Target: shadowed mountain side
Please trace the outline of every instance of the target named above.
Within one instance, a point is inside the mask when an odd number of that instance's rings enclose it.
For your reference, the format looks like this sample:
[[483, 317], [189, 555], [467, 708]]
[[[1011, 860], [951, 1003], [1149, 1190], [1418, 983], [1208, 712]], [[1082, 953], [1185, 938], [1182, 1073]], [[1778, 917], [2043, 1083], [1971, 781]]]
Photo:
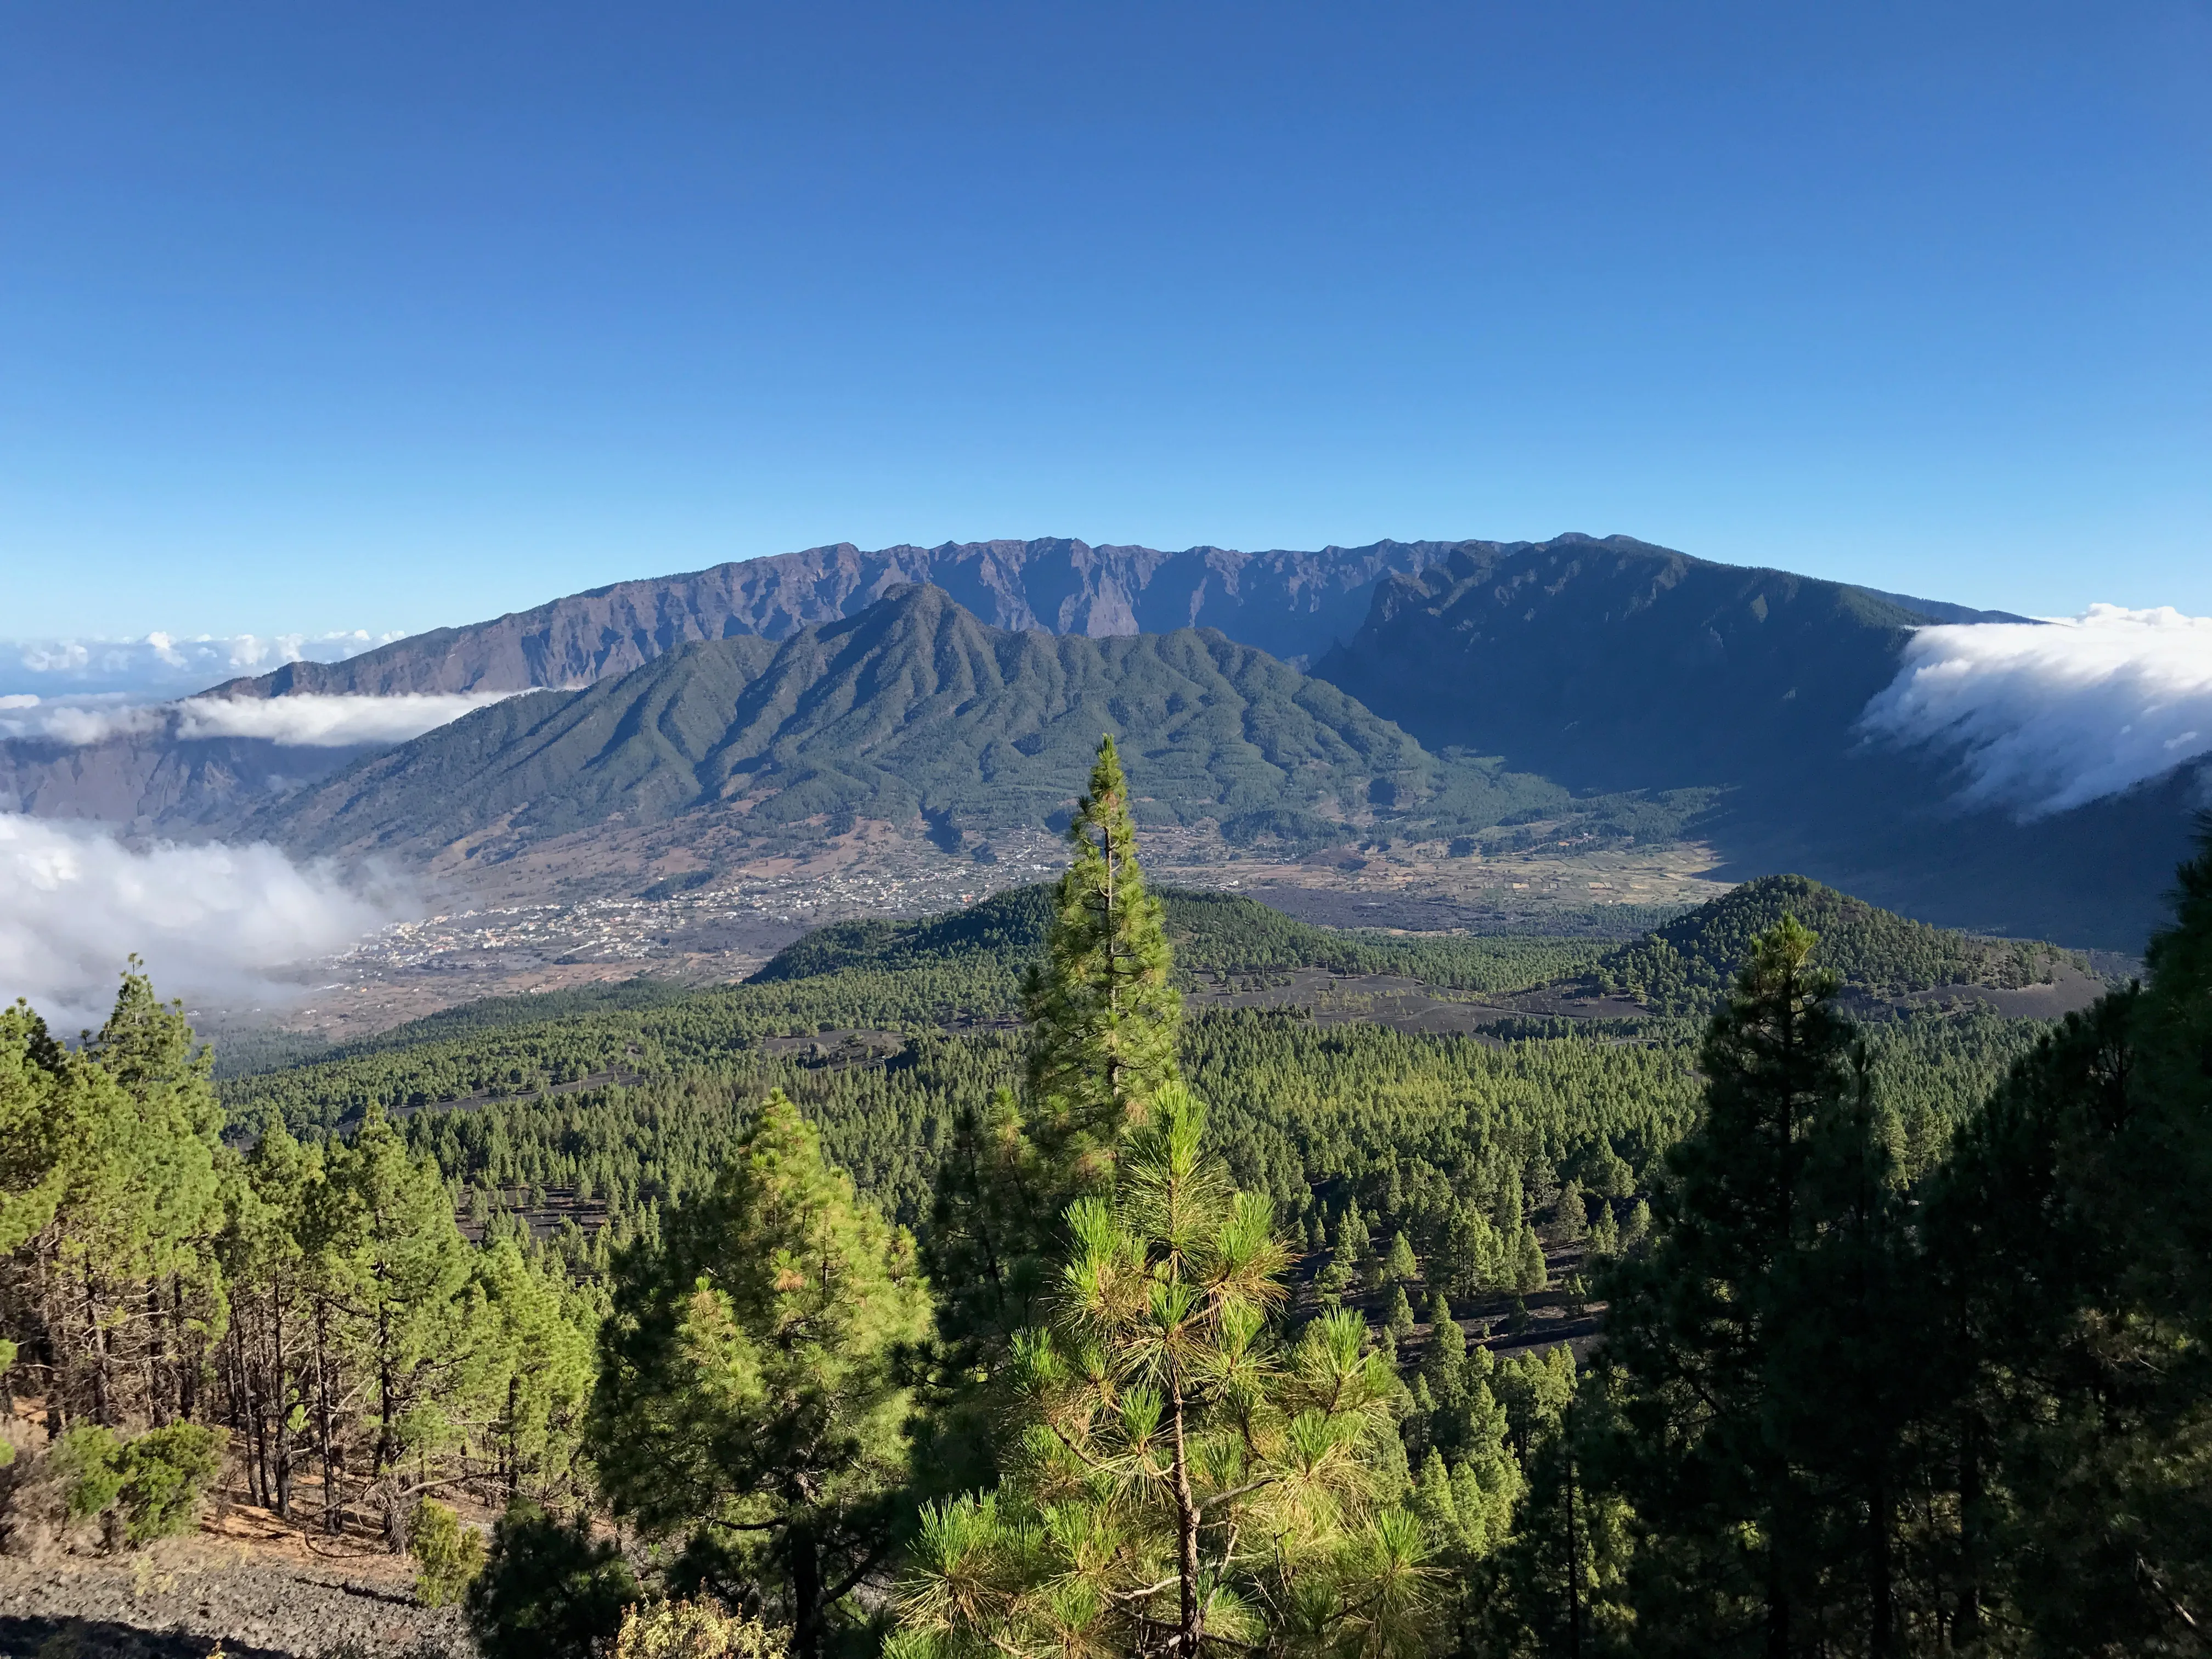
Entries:
[[1460, 744], [1581, 787], [1610, 789], [1732, 784], [1804, 764], [1808, 745], [1823, 757], [1894, 675], [1902, 645], [1923, 617], [1865, 590], [1775, 571], [1717, 565], [1621, 538], [1457, 551], [1419, 576], [1394, 577], [1379, 586], [1370, 615], [1352, 641], [1328, 653], [1313, 671], [1404, 726], [1431, 747]]
[[1723, 857], [1717, 874], [1741, 878], [1793, 868], [1936, 923], [2136, 952], [2163, 912], [2163, 894], [2187, 848], [2191, 805], [2203, 792], [2185, 770], [2112, 799], [2026, 824], [1999, 811], [1961, 811], [1954, 804], [1961, 778], [1942, 758], [1867, 743], [1855, 727], [1868, 702], [1894, 678], [1903, 646], [1922, 616], [1887, 595], [1778, 572], [1721, 566], [1620, 539], [1454, 554], [1421, 575], [1386, 580], [1360, 633], [1314, 669], [1434, 747], [1456, 744], [1583, 790], [1704, 785], [1728, 792], [1697, 830]]
[[18, 811], [49, 819], [88, 820], [172, 834], [231, 822], [254, 804], [328, 776], [380, 745], [341, 747], [283, 745], [253, 738], [177, 738], [165, 729], [112, 736], [96, 743], [74, 745], [33, 738], [0, 741], [0, 811]]
[[988, 629], [939, 589], [912, 586], [851, 619], [803, 630], [779, 646], [748, 638], [691, 645], [586, 691], [520, 696], [453, 723], [263, 811], [246, 828], [306, 851], [401, 846], [424, 852], [489, 830], [514, 839], [557, 835], [618, 818], [635, 824], [720, 803], [763, 830], [848, 823], [855, 815], [902, 823], [924, 815], [940, 836], [1049, 821], [1079, 793], [1100, 732], [1115, 732], [1142, 784], [1138, 814], [1153, 823], [1218, 819], [1228, 834], [1328, 835], [1433, 806], [1460, 823], [1578, 809], [1557, 786], [1472, 762], [1440, 760], [1336, 689], [1209, 629], [1095, 640]]
[[1739, 880], [1779, 868], [1800, 870], [1890, 908], [1947, 926], [2137, 954], [2166, 914], [2175, 869], [2189, 854], [2192, 823], [2212, 798], [2212, 764], [2185, 766], [2118, 795], [2025, 823], [2000, 811], [1963, 811], [1954, 803], [1960, 779], [1954, 769], [1923, 754], [1895, 753], [1838, 739], [1819, 768], [1733, 793], [1730, 807], [1700, 823], [1700, 831], [1723, 857], [1713, 874]]

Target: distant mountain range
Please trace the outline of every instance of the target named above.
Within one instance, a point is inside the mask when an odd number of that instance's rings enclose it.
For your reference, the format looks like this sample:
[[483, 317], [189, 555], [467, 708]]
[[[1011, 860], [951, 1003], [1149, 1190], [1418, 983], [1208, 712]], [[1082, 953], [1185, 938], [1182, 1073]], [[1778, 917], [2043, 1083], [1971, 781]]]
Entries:
[[1049, 538], [862, 550], [847, 544], [594, 590], [470, 627], [434, 630], [334, 664], [302, 663], [215, 689], [223, 697], [532, 692], [380, 753], [143, 733], [76, 747], [26, 738], [0, 744], [0, 808], [126, 823], [143, 834], [265, 834], [301, 851], [428, 850], [465, 838], [484, 855], [547, 836], [713, 809], [757, 832], [800, 838], [857, 816], [915, 823], [951, 847], [1054, 816], [1079, 786], [1082, 759], [1103, 728], [1134, 744], [1156, 821], [1215, 821], [1231, 839], [1435, 836], [1572, 818], [1579, 833], [1656, 839], [1692, 830], [1744, 876], [1796, 868], [1898, 909], [1951, 925], [2134, 949], [2153, 922], [2203, 787], [2198, 768], [2033, 824], [1954, 806], [1959, 779], [1944, 760], [1870, 745], [1855, 728], [1868, 700], [1893, 679], [1910, 631], [1926, 623], [2024, 619], [1769, 570], [1719, 565], [1626, 538], [1570, 535], [1540, 543], [1394, 542], [1306, 551], [1163, 550]]
[[[268, 696], [305, 691], [375, 695], [571, 687], [628, 672], [685, 644], [743, 636], [781, 640], [804, 629], [856, 614], [901, 585], [931, 584], [992, 627], [1103, 638], [1206, 626], [1297, 665], [1329, 650], [1368, 619], [1378, 583], [1452, 560], [1543, 559], [1592, 549], [1666, 552], [1626, 538], [1569, 535], [1545, 543], [1381, 541], [1361, 547], [1246, 552], [1202, 545], [1178, 551], [1060, 538], [896, 546], [869, 552], [846, 543], [714, 567], [700, 572], [611, 585], [474, 625], [433, 630], [334, 663], [301, 662], [216, 688], [222, 695]], [[2021, 620], [1935, 601], [1875, 594], [1926, 622]]]

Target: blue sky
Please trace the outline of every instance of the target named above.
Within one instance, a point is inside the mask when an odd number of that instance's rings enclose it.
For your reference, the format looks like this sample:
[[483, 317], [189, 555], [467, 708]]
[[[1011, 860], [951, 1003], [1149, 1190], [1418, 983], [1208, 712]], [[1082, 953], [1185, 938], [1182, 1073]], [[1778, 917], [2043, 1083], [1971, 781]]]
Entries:
[[420, 629], [493, 614], [583, 586], [811, 544], [1059, 534], [1165, 545], [1305, 546], [1397, 538], [1626, 532], [1698, 553], [2042, 614], [2103, 601], [2212, 609], [2212, 9], [2165, 5], [1512, 5], [105, 6], [8, 4], [0, 100], [0, 635]]

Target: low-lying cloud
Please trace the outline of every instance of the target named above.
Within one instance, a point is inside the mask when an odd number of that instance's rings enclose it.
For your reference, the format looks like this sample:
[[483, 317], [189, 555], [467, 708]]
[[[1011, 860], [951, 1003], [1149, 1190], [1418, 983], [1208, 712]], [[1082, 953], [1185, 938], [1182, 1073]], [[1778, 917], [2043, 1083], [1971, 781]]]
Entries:
[[301, 992], [270, 977], [271, 970], [331, 957], [415, 908], [398, 889], [369, 890], [342, 880], [331, 866], [297, 864], [270, 845], [126, 847], [102, 827], [0, 814], [0, 1002], [24, 996], [62, 1033], [100, 1024], [128, 955], [137, 952], [161, 995], [233, 1007], [290, 1000]]
[[1874, 736], [1955, 754], [1968, 778], [1960, 797], [1966, 804], [2007, 808], [2026, 821], [2118, 793], [2212, 751], [2212, 618], [2189, 617], [2169, 607], [2136, 611], [2100, 604], [2080, 617], [2040, 624], [1943, 625], [1921, 629], [1909, 642], [1898, 678], [1867, 706], [1861, 726]]
[[48, 698], [24, 694], [0, 696], [0, 738], [35, 738], [77, 748], [131, 734], [163, 734], [182, 738], [250, 738], [298, 747], [336, 747], [402, 743], [514, 694], [498, 692], [470, 694], [403, 694], [386, 696], [297, 694], [268, 699], [197, 697], [164, 704], [136, 703], [118, 694]]
[[76, 638], [0, 641], [0, 694], [33, 693], [46, 696], [117, 691], [143, 701], [198, 691], [231, 678], [268, 672], [293, 661], [339, 661], [400, 638], [403, 635], [355, 629], [310, 634], [191, 635], [160, 631], [127, 639]]
[[403, 694], [383, 696], [298, 694], [264, 699], [193, 698], [173, 705], [179, 738], [234, 737], [258, 738], [292, 746], [333, 747], [405, 741], [511, 696], [508, 692], [467, 694]]

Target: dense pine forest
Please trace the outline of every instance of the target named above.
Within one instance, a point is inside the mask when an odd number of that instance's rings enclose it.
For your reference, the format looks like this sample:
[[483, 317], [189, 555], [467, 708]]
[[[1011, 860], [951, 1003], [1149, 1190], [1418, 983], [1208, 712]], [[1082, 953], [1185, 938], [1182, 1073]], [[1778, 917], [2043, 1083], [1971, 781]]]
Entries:
[[[412, 1553], [425, 1600], [464, 1600], [484, 1654], [1309, 1655], [2113, 1655], [2203, 1652], [2212, 1613], [2212, 840], [2187, 867], [2144, 977], [2057, 1023], [2007, 1018], [1963, 993], [2047, 980], [2064, 954], [1926, 928], [1795, 877], [1759, 881], [1632, 939], [1398, 938], [1307, 927], [1243, 899], [1146, 887], [1125, 780], [1109, 743], [1074, 817], [1066, 876], [926, 923], [845, 923], [802, 939], [745, 984], [703, 992], [654, 985], [464, 1008], [289, 1069], [216, 1080], [213, 1056], [135, 970], [102, 1029], [64, 1046], [22, 1005], [0, 1016], [0, 1356], [7, 1388], [0, 1528], [124, 1553], [185, 1528], [215, 1488], [313, 1529]], [[1302, 971], [1349, 986], [1394, 975], [1483, 1012], [1472, 1030], [1416, 1030], [1233, 994]]]

